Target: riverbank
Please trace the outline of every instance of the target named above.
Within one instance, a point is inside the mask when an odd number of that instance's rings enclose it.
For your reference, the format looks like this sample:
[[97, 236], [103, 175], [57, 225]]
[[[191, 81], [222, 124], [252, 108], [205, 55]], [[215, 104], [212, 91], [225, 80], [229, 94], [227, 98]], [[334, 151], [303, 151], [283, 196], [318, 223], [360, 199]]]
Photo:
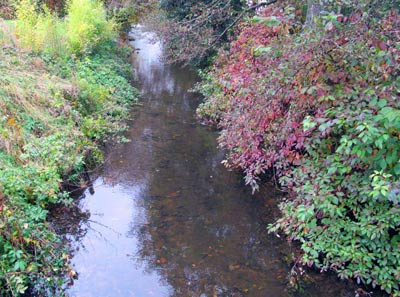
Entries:
[[28, 292], [43, 293], [47, 295], [60, 295], [68, 280], [75, 276], [69, 264], [69, 256], [66, 248], [47, 221], [48, 209], [51, 205], [58, 204], [70, 205], [72, 201], [67, 189], [80, 186], [85, 181], [82, 172], [102, 162], [102, 145], [108, 141], [123, 141], [123, 136], [115, 137], [127, 128], [125, 122], [128, 118], [131, 105], [138, 100], [138, 94], [131, 84], [133, 74], [127, 60], [130, 50], [107, 38], [94, 50], [78, 55], [58, 56], [41, 50], [35, 53], [23, 46], [20, 37], [14, 34], [15, 23], [1, 21], [0, 42], [0, 207], [0, 296], [18, 296]]
[[[73, 249], [71, 263], [79, 277], [68, 291], [71, 296], [226, 296], [335, 296], [352, 297], [356, 288], [326, 275], [309, 274], [313, 281], [302, 282], [288, 276], [292, 267], [285, 259], [292, 262], [291, 248], [284, 239], [268, 233], [265, 226], [273, 221], [278, 214], [276, 199], [281, 194], [271, 185], [263, 185], [263, 189], [252, 198], [250, 189], [243, 184], [241, 174], [227, 171], [221, 163], [225, 155], [217, 149], [217, 132], [199, 124], [194, 111], [202, 99], [200, 95], [189, 91], [199, 79], [195, 72], [187, 68], [162, 63], [163, 44], [154, 41], [155, 35], [144, 26], [135, 26], [130, 35], [136, 40], [132, 43], [138, 50], [132, 66], [137, 72], [142, 104], [132, 110], [132, 126], [125, 134], [132, 142], [113, 145], [106, 153], [106, 161], [91, 189], [87, 189], [75, 208], [67, 214], [55, 215], [58, 219], [55, 223], [60, 233], [71, 241]], [[293, 295], [287, 285], [295, 282], [296, 291]], [[293, 270], [291, 276], [303, 270]]]

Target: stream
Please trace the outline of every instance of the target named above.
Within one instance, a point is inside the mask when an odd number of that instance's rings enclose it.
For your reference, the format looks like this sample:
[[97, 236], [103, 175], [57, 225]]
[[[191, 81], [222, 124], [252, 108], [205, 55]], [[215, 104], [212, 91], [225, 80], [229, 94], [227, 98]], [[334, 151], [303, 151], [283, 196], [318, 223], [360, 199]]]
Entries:
[[[286, 259], [293, 253], [286, 240], [267, 233], [266, 226], [278, 216], [277, 201], [281, 194], [271, 185], [266, 185], [259, 193], [252, 195], [250, 189], [243, 184], [242, 177], [236, 173], [228, 171], [221, 163], [225, 154], [218, 149], [216, 139], [219, 133], [200, 125], [195, 116], [195, 110], [201, 100], [200, 96], [189, 91], [198, 80], [196, 73], [186, 68], [168, 65], [161, 61], [162, 47], [151, 34], [138, 25], [130, 33], [135, 37], [134, 46], [139, 49], [132, 62], [138, 77], [138, 87], [142, 95], [142, 106], [133, 109], [131, 127], [126, 136], [130, 142], [113, 146], [106, 154], [105, 166], [99, 177], [93, 183], [93, 187], [86, 190], [73, 212], [67, 215], [71, 225], [62, 230], [64, 236], [71, 242], [73, 257], [71, 262], [79, 277], [68, 290], [70, 296], [88, 297], [115, 296], [278, 296], [293, 296], [288, 290], [288, 277], [291, 267]], [[303, 286], [303, 291], [295, 296], [354, 296], [354, 290], [334, 277], [312, 273], [312, 281]]]

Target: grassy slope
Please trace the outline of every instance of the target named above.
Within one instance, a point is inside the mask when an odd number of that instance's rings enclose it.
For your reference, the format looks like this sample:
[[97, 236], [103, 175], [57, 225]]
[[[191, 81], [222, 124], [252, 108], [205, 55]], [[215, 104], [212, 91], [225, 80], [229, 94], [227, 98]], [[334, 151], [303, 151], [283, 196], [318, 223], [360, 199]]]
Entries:
[[119, 55], [124, 53], [111, 44], [100, 53], [77, 60], [62, 60], [34, 55], [22, 52], [3, 40], [0, 44], [0, 295], [18, 295], [26, 290], [34, 282], [37, 290], [59, 287], [63, 282], [63, 275], [69, 272], [68, 257], [59, 240], [46, 222], [47, 208], [49, 204], [69, 201], [68, 195], [60, 192], [61, 182], [67, 178], [73, 177], [72, 182], [79, 182], [79, 172], [84, 168], [88, 150], [92, 152], [92, 159], [101, 159], [98, 143], [109, 135], [123, 130], [126, 126], [123, 122], [129, 114], [129, 107], [137, 98], [137, 93], [130, 85], [128, 68]]

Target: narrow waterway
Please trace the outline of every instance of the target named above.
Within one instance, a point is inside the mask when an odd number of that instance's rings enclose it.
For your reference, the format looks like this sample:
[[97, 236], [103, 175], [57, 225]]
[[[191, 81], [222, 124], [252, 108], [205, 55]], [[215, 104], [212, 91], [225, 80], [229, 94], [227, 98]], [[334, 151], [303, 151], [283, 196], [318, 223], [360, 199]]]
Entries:
[[[132, 127], [126, 135], [132, 142], [114, 146], [108, 154], [104, 170], [91, 189], [86, 191], [75, 214], [69, 217], [73, 227], [67, 228], [65, 236], [72, 242], [74, 256], [71, 262], [78, 274], [78, 278], [68, 291], [71, 296], [87, 297], [120, 296], [290, 296], [287, 290], [287, 277], [290, 267], [285, 260], [291, 253], [286, 242], [266, 232], [266, 225], [277, 215], [276, 200], [279, 194], [271, 187], [254, 196], [248, 188], [243, 185], [241, 177], [225, 169], [221, 164], [223, 153], [217, 149], [216, 138], [218, 134], [198, 124], [194, 112], [201, 97], [189, 92], [198, 78], [195, 73], [189, 70], [164, 64], [160, 59], [162, 48], [151, 33], [146, 33], [140, 26], [131, 31], [137, 40], [133, 44], [139, 49], [133, 63], [138, 76], [143, 105], [133, 111]], [[306, 286], [301, 296], [353, 296], [351, 292], [332, 278], [318, 277], [317, 281]]]

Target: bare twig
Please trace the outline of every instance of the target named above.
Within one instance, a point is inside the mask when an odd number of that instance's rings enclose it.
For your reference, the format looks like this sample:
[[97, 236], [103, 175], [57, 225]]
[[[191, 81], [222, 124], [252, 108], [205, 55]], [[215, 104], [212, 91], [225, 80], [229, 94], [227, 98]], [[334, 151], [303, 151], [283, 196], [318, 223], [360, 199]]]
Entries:
[[261, 7], [271, 5], [277, 2], [279, 0], [274, 0], [267, 2], [263, 2], [253, 5], [245, 10], [227, 27], [225, 29], [216, 39], [212, 42], [207, 50], [209, 49], [217, 42], [232, 28], [242, 19], [244, 15], [253, 10], [256, 10]]

